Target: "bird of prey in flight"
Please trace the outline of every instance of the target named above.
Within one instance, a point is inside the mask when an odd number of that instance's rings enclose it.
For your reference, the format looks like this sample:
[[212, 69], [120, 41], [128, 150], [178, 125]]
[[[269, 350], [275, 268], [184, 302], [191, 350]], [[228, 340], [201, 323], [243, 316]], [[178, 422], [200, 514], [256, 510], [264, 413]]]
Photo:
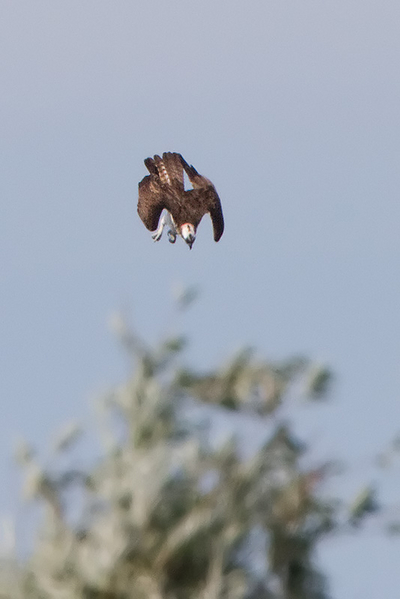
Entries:
[[[154, 232], [152, 236], [155, 241], [160, 241], [164, 227], [168, 227], [168, 238], [171, 243], [175, 243], [177, 235], [181, 236], [191, 249], [196, 237], [197, 228], [204, 214], [209, 213], [213, 224], [214, 241], [218, 242], [224, 232], [224, 222], [220, 199], [213, 184], [206, 178], [199, 174], [195, 168], [187, 163], [179, 153], [165, 152], [162, 156], [156, 155], [152, 158], [146, 158], [144, 162], [150, 174], [144, 177], [139, 185], [138, 213], [146, 228]], [[194, 188], [185, 190], [184, 183], [184, 170]]]

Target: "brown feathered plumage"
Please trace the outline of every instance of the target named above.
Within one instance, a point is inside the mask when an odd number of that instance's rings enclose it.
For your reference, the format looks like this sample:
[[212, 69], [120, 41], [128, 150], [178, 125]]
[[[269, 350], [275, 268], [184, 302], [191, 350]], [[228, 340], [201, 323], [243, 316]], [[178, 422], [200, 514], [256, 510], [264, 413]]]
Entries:
[[[157, 240], [161, 237], [163, 226], [167, 224], [171, 225], [170, 236], [170, 241], [174, 242], [177, 234], [181, 235], [190, 247], [193, 243], [197, 228], [204, 214], [209, 213], [212, 221], [215, 241], [220, 239], [224, 230], [224, 222], [220, 200], [213, 184], [206, 178], [200, 175], [194, 167], [189, 165], [180, 154], [168, 152], [160, 156], [156, 155], [152, 158], [147, 158], [144, 162], [150, 174], [144, 177], [139, 186], [138, 213], [146, 228], [152, 231], [159, 229], [153, 238]], [[167, 220], [159, 225], [161, 213], [165, 208], [172, 217], [172, 223]], [[186, 172], [194, 189], [184, 190], [184, 171]]]

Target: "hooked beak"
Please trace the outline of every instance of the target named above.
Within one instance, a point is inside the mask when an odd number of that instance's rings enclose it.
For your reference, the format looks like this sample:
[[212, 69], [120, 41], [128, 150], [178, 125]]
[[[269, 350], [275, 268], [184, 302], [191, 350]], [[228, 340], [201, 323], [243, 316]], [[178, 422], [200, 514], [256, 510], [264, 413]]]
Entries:
[[192, 246], [195, 240], [195, 236], [190, 234], [189, 234], [187, 238], [185, 238], [185, 240], [188, 245], [191, 250], [192, 248]]

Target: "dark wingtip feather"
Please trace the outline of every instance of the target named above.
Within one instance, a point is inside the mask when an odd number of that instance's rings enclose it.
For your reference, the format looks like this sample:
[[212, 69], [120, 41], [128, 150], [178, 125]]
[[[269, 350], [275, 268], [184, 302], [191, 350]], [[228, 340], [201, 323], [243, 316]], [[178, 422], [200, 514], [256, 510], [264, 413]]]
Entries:
[[149, 157], [144, 160], [144, 163], [146, 167], [151, 174], [157, 174], [157, 169], [153, 159]]
[[189, 165], [186, 161], [182, 156], [183, 155], [179, 155], [180, 157], [181, 163], [186, 172], [189, 177], [189, 178], [194, 177], [199, 175], [198, 171], [191, 165]]
[[216, 233], [214, 233], [214, 241], [217, 242], [220, 240], [223, 234], [224, 229], [223, 228]]

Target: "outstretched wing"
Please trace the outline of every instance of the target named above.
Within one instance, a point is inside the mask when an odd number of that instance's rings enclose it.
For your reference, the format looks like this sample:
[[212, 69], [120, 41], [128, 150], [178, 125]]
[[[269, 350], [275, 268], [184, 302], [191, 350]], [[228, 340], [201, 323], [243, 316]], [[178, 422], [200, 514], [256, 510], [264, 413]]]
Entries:
[[209, 179], [199, 174], [197, 170], [186, 162], [181, 155], [181, 163], [191, 182], [194, 190], [202, 190], [201, 201], [204, 211], [210, 214], [213, 226], [214, 239], [217, 243], [221, 237], [224, 230], [224, 221], [220, 199], [214, 186]]
[[166, 198], [162, 191], [156, 176], [152, 174], [145, 177], [143, 179], [139, 184], [139, 194], [137, 210], [140, 217], [146, 228], [153, 232], [156, 228], [157, 229], [160, 216], [163, 209], [168, 207], [166, 204]]

